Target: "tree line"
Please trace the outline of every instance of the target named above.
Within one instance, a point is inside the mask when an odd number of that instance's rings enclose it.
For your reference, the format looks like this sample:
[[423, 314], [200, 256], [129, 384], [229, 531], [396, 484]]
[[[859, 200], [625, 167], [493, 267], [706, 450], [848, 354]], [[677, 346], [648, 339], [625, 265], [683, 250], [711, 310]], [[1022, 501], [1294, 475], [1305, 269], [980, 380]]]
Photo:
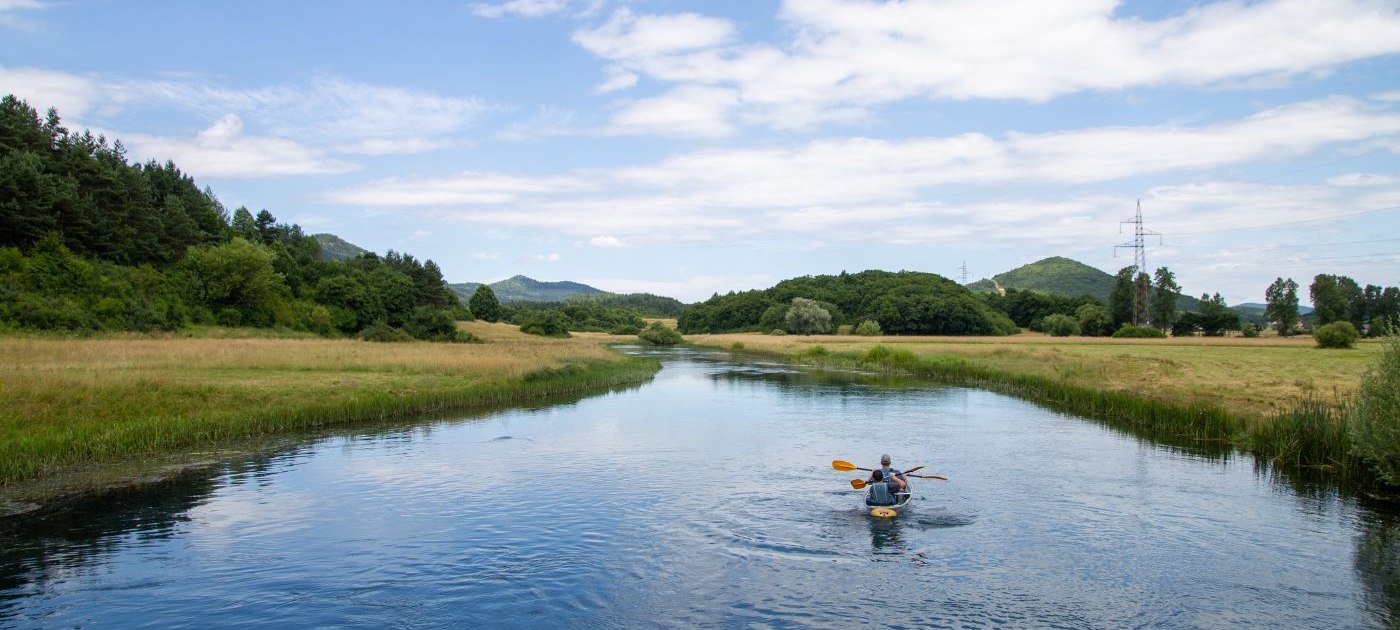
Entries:
[[84, 331], [115, 330], [172, 330], [191, 324], [290, 328], [328, 335], [372, 334], [430, 339], [461, 339], [453, 320], [471, 316], [445, 284], [437, 264], [392, 251], [382, 257], [370, 253], [342, 263], [322, 260], [319, 243], [296, 225], [281, 223], [266, 209], [254, 214], [243, 206], [229, 213], [208, 188], [202, 190], [172, 162], [128, 164], [121, 142], [66, 129], [53, 108], [43, 118], [25, 102], [11, 95], [0, 98], [0, 327]]

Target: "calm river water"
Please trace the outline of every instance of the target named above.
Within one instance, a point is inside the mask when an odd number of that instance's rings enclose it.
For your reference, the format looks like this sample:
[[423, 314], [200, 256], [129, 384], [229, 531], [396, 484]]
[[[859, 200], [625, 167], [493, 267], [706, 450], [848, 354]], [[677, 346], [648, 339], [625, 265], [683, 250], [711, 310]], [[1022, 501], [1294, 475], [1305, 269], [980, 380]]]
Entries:
[[[1148, 626], [1385, 627], [1400, 621], [1400, 516], [1331, 490], [1274, 479], [1246, 457], [1211, 456], [1158, 446], [1084, 420], [984, 391], [821, 375], [699, 350], [631, 351], [662, 356], [666, 366], [649, 385], [554, 405], [311, 438], [284, 449], [0, 530], [0, 627], [569, 627], [814, 626], [1118, 628]], [[918, 497], [907, 513], [892, 521], [868, 518], [833, 458], [871, 466], [883, 451], [893, 455], [896, 468], [923, 464], [949, 481], [915, 480]]]

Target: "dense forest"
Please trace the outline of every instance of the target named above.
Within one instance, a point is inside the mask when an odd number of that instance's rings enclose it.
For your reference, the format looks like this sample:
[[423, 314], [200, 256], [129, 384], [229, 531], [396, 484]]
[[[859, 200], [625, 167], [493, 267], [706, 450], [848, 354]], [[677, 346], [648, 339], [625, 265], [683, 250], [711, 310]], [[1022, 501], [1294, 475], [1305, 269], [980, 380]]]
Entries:
[[686, 334], [784, 329], [796, 298], [811, 300], [829, 315], [831, 326], [856, 325], [868, 320], [876, 321], [883, 333], [945, 335], [1003, 335], [1017, 333], [1016, 323], [965, 288], [950, 280], [934, 274], [919, 272], [889, 272], [872, 270], [853, 274], [807, 276], [785, 280], [768, 289], [715, 295], [704, 302], [688, 307], [678, 320], [679, 331]]
[[286, 328], [330, 335], [371, 334], [429, 339], [461, 339], [453, 321], [471, 316], [445, 284], [438, 265], [406, 254], [364, 255], [341, 262], [323, 260], [317, 240], [263, 210], [255, 214], [241, 207], [229, 213], [208, 188], [202, 190], [172, 162], [129, 164], [121, 142], [66, 129], [53, 108], [43, 118], [24, 101], [9, 95], [0, 100], [0, 328], [57, 329], [76, 331], [125, 330], [174, 330], [193, 323]]

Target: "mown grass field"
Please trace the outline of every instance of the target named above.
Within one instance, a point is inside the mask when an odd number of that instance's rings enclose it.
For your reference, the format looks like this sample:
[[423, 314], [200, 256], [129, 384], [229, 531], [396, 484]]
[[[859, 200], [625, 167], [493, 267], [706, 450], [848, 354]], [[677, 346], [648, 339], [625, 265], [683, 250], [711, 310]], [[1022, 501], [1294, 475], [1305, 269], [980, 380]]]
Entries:
[[1258, 420], [1295, 407], [1298, 401], [1311, 398], [1331, 407], [1339, 407], [1356, 390], [1361, 374], [1381, 350], [1378, 342], [1364, 341], [1352, 350], [1317, 349], [1311, 337], [1124, 339], [1047, 336], [1031, 332], [1009, 337], [947, 337], [775, 336], [750, 333], [686, 336], [688, 342], [730, 349], [738, 341], [747, 350], [794, 356], [818, 345], [835, 352], [863, 352], [877, 345], [903, 349], [922, 357], [956, 357], [978, 366], [1009, 373], [1037, 375], [1072, 385], [1130, 394], [1157, 401], [1186, 405], [1214, 404], [1243, 419]]
[[656, 371], [656, 363], [629, 359], [602, 346], [598, 338], [550, 339], [522, 334], [511, 325], [470, 322], [460, 324], [486, 344], [413, 343], [380, 344], [348, 339], [243, 337], [236, 332], [203, 332], [197, 337], [122, 336], [88, 339], [0, 336], [0, 482], [8, 483], [51, 473], [72, 465], [127, 460], [149, 454], [198, 448], [230, 440], [314, 427], [506, 402], [641, 381]]

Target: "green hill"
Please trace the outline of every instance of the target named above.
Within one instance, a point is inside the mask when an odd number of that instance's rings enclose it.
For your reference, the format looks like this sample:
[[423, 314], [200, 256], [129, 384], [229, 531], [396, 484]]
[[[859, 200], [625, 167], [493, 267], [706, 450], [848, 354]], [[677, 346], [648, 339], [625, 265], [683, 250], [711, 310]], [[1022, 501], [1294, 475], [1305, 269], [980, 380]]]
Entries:
[[[571, 297], [583, 295], [601, 295], [607, 292], [590, 286], [571, 281], [541, 282], [522, 275], [517, 275], [502, 281], [490, 284], [499, 302], [561, 302]], [[448, 285], [451, 289], [459, 295], [465, 303], [481, 284], [468, 282]]]
[[[1091, 296], [1106, 304], [1115, 279], [1114, 275], [1071, 259], [1056, 256], [1048, 258], [966, 285], [970, 291], [985, 293], [1008, 289], [1029, 290], [1067, 297]], [[1177, 301], [1177, 310], [1198, 312], [1201, 304], [1197, 298], [1182, 294]]]
[[320, 245], [322, 260], [343, 261], [359, 257], [369, 251], [346, 241], [333, 234], [325, 233], [311, 235]]
[[971, 335], [1003, 335], [1017, 332], [1016, 325], [1006, 316], [955, 282], [931, 273], [869, 270], [854, 274], [806, 276], [785, 280], [768, 289], [716, 295], [704, 302], [687, 307], [678, 321], [678, 329], [684, 333], [711, 333], [745, 331], [771, 331], [785, 326], [785, 315], [796, 297], [814, 300], [830, 314], [832, 325], [853, 324], [874, 319], [886, 334]]
[[1062, 257], [1051, 257], [966, 285], [973, 292], [995, 292], [998, 286], [1003, 289], [1031, 290], [1069, 297], [1090, 295], [1106, 303], [1114, 281], [1113, 275], [1074, 260]]

